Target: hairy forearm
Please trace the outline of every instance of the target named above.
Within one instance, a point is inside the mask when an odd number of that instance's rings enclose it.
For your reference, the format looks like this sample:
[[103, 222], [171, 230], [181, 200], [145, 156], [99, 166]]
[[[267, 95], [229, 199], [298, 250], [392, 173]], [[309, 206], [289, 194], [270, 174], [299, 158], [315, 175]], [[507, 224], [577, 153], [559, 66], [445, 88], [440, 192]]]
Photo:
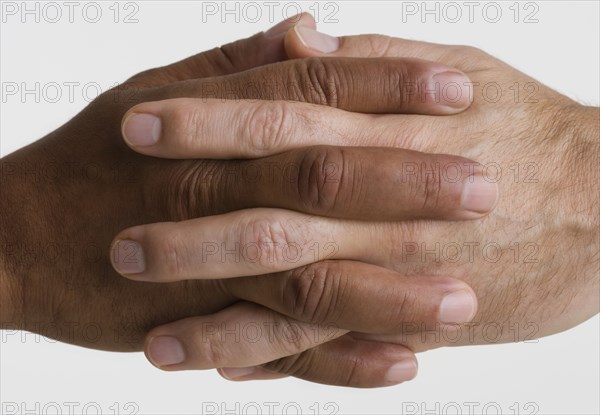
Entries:
[[[569, 307], [577, 309], [577, 313], [567, 313], [556, 320], [567, 319], [569, 327], [597, 314], [600, 309], [598, 294], [600, 279], [598, 272], [598, 253], [600, 249], [597, 229], [600, 225], [600, 204], [598, 200], [600, 177], [598, 166], [600, 162], [600, 108], [577, 105], [574, 109], [568, 108], [562, 114], [558, 114], [557, 118], [563, 118], [559, 122], [561, 126], [557, 132], [566, 144], [564, 157], [558, 159], [562, 162], [556, 166], [561, 172], [559, 187], [569, 191], [563, 193], [566, 197], [556, 202], [560, 209], [555, 218], [561, 224], [559, 236], [563, 241], [573, 241], [568, 244], [573, 254], [563, 251], [557, 251], [565, 268], [570, 270], [569, 276], [556, 286], [557, 294], [565, 298], [570, 298]], [[548, 192], [548, 198], [554, 197], [552, 193]]]
[[577, 216], [577, 221], [586, 228], [595, 233], [600, 225], [599, 219], [600, 215], [600, 205], [598, 198], [600, 175], [598, 168], [600, 161], [600, 108], [580, 106], [572, 116], [567, 116], [566, 128], [569, 133], [569, 145], [566, 149], [569, 153], [567, 159], [570, 165], [564, 171], [575, 176], [567, 181], [578, 187], [571, 193], [573, 197], [572, 203], [573, 211]]

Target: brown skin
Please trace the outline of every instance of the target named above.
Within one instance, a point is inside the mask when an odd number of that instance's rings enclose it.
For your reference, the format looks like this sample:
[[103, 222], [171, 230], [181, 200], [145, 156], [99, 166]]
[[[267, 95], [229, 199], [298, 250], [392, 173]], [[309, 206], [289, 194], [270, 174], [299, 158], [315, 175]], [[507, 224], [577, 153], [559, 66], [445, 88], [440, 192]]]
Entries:
[[[134, 77], [118, 89], [109, 91], [101, 96], [71, 121], [46, 137], [2, 159], [2, 193], [0, 198], [2, 249], [2, 322], [8, 327], [17, 327], [47, 334], [65, 341], [104, 349], [129, 351], [138, 349], [145, 330], [159, 320], [166, 321], [175, 316], [182, 316], [193, 310], [197, 312], [217, 309], [233, 301], [232, 297], [213, 288], [212, 295], [201, 294], [201, 300], [195, 294], [206, 286], [186, 283], [163, 287], [132, 283], [116, 277], [107, 257], [107, 250], [114, 233], [124, 226], [140, 222], [141, 211], [144, 217], [143, 221], [165, 219], [173, 208], [157, 196], [168, 189], [149, 182], [149, 175], [161, 170], [161, 176], [176, 179], [180, 167], [168, 162], [141, 157], [128, 150], [121, 140], [120, 121], [125, 111], [155, 87], [188, 78], [232, 73], [283, 58], [279, 40], [271, 40], [260, 36], [236, 46], [229, 45], [163, 68], [151, 70]], [[99, 341], [90, 343], [81, 332], [89, 324], [99, 326], [102, 331]], [[239, 45], [255, 52], [256, 61], [239, 56]], [[44, 174], [53, 166], [58, 166], [59, 176], [54, 178]], [[24, 174], [25, 166], [34, 166], [36, 175]], [[55, 334], [47, 328], [57, 323], [61, 331]], [[58, 259], [45, 259], [44, 255], [54, 255], [58, 245]], [[91, 250], [90, 259], [84, 259], [85, 249]], [[149, 308], [157, 311], [153, 316], [148, 313]], [[166, 295], [171, 290], [173, 297]]]
[[[2, 322], [5, 327], [34, 331], [66, 342], [106, 350], [133, 351], [141, 349], [149, 328], [186, 317], [213, 313], [271, 285], [269, 280], [234, 295], [235, 280], [226, 285], [218, 280], [186, 281], [167, 284], [141, 283], [122, 278], [111, 267], [108, 254], [111, 241], [120, 230], [134, 225], [217, 214], [244, 208], [263, 206], [282, 207], [317, 214], [328, 213], [335, 216], [361, 217], [369, 213], [368, 206], [352, 211], [341, 210], [326, 212], [319, 206], [309, 206], [286, 185], [298, 189], [297, 183], [279, 182], [274, 194], [263, 188], [275, 186], [270, 180], [252, 184], [261, 192], [248, 192], [246, 183], [229, 179], [222, 173], [233, 170], [239, 178], [246, 161], [167, 160], [138, 155], [124, 144], [120, 130], [121, 120], [128, 109], [138, 103], [182, 96], [202, 97], [207, 85], [212, 86], [208, 96], [224, 94], [233, 89], [243, 98], [284, 99], [335, 105], [348, 110], [393, 112], [410, 111], [410, 100], [402, 99], [401, 92], [389, 93], [389, 87], [403, 74], [418, 78], [431, 69], [424, 61], [374, 60], [369, 62], [350, 59], [290, 61], [236, 74], [240, 71], [283, 59], [282, 38], [277, 41], [262, 35], [211, 51], [170, 66], [137, 75], [117, 90], [108, 91], [66, 124], [39, 141], [2, 159], [2, 193], [0, 197], [2, 256]], [[413, 291], [432, 303], [415, 301], [413, 309], [422, 311], [417, 320], [435, 320], [439, 301], [444, 294], [457, 289], [470, 290], [465, 284], [453, 279], [440, 278], [431, 288], [394, 278], [398, 292]], [[366, 279], [353, 278], [355, 290], [376, 291], [361, 306], [386, 314], [395, 307], [396, 298], [378, 295], [376, 274], [383, 272], [380, 268], [346, 261], [341, 266], [357, 275], [368, 274]], [[322, 158], [325, 148], [301, 149], [265, 160], [252, 161], [256, 166], [266, 162], [287, 163], [291, 160], [304, 160], [309, 167]], [[417, 197], [407, 201], [414, 208], [394, 212], [395, 206], [389, 206], [388, 215], [397, 219], [419, 217], [423, 201]], [[271, 95], [263, 89], [245, 88], [249, 83], [258, 84], [267, 80], [285, 85], [294, 80], [300, 88], [274, 91]], [[295, 281], [308, 275], [302, 270], [275, 275], [281, 285], [300, 291], [303, 286]], [[437, 206], [431, 205], [427, 215], [454, 218], [443, 197]], [[371, 88], [352, 88], [353, 83], [343, 81], [351, 69], [357, 85], [363, 85], [376, 74], [381, 83], [371, 83]], [[381, 355], [412, 354], [397, 346], [382, 345]], [[415, 181], [406, 190], [406, 195], [422, 195], [424, 183]], [[381, 192], [390, 193], [397, 187], [392, 181], [386, 185], [379, 176], [377, 182]], [[397, 150], [400, 161], [414, 156], [423, 161], [425, 155]], [[380, 162], [376, 154], [365, 160], [365, 169]], [[415, 112], [436, 111], [416, 101]], [[467, 161], [453, 156], [437, 156], [431, 160]], [[280, 294], [272, 288], [270, 301], [276, 301]], [[388, 151], [380, 155], [393, 167]], [[319, 183], [301, 174], [312, 187]], [[380, 321], [382, 317], [373, 312], [372, 321]], [[357, 308], [352, 312], [364, 314], [364, 310]], [[371, 271], [356, 271], [368, 266]], [[35, 175], [26, 166], [34, 166]]]

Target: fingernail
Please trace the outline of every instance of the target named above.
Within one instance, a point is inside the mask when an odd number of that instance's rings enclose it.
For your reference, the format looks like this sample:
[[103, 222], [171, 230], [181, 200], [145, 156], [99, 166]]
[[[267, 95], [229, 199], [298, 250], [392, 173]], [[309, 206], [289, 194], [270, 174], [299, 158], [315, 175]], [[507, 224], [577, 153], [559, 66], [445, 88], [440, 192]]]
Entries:
[[158, 336], [151, 339], [148, 346], [148, 358], [155, 366], [162, 367], [182, 363], [185, 359], [185, 352], [181, 343], [177, 338], [170, 336]]
[[395, 384], [413, 379], [416, 377], [418, 368], [415, 359], [405, 359], [395, 364], [389, 368], [386, 374], [386, 381], [390, 383]]
[[480, 174], [475, 174], [477, 175], [468, 176], [464, 183], [462, 198], [462, 208], [468, 211], [474, 212], [479, 214], [486, 213], [492, 210], [496, 203], [498, 196], [498, 187], [496, 183], [488, 181], [487, 179]]
[[276, 37], [286, 32], [293, 26], [304, 20], [307, 22], [312, 21], [312, 17], [307, 13], [300, 13], [284, 20], [278, 23], [265, 32], [265, 36], [270, 37]]
[[447, 71], [435, 74], [432, 78], [433, 86], [430, 86], [430, 90], [436, 91], [437, 102], [453, 109], [463, 109], [469, 106], [472, 100], [472, 87], [470, 79], [465, 75], [459, 72]]
[[256, 372], [256, 367], [243, 367], [241, 368], [221, 368], [220, 370], [222, 375], [226, 378], [230, 380], [235, 380], [244, 377], [248, 376]]
[[125, 141], [134, 146], [144, 147], [153, 145], [157, 143], [161, 134], [161, 121], [159, 117], [149, 114], [137, 113], [133, 113], [126, 118], [123, 125], [122, 131]]
[[114, 267], [116, 271], [122, 274], [135, 274], [143, 272], [145, 269], [145, 259], [143, 249], [141, 245], [138, 242], [130, 240], [119, 240], [113, 245], [111, 258]]
[[290, 22], [290, 18], [280, 22], [265, 32], [265, 36], [270, 37], [275, 37], [287, 31], [294, 23]]
[[299, 38], [305, 47], [324, 53], [330, 53], [336, 51], [339, 47], [339, 39], [335, 37], [325, 34], [301, 25], [296, 25], [294, 28]]
[[450, 324], [457, 324], [469, 322], [474, 316], [476, 309], [476, 300], [471, 292], [465, 291], [458, 291], [446, 295], [442, 300], [439, 311], [439, 318], [440, 322]]

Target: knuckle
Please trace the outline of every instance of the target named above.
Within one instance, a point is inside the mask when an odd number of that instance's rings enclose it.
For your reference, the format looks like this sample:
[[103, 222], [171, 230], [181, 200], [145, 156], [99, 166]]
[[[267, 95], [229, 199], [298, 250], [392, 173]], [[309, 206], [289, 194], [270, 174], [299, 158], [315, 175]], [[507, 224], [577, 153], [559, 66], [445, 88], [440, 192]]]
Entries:
[[203, 327], [195, 327], [187, 332], [191, 332], [191, 343], [194, 350], [193, 354], [200, 357], [203, 361], [201, 365], [204, 368], [216, 368], [221, 366], [227, 362], [228, 358], [224, 344], [218, 339], [223, 336], [219, 331], [211, 335], [207, 334]]
[[342, 192], [343, 186], [342, 179], [352, 177], [352, 173], [345, 170], [352, 170], [345, 163], [345, 156], [344, 149], [339, 147], [317, 146], [309, 149], [305, 151], [300, 161], [298, 168], [297, 183], [296, 182], [298, 196], [304, 208], [311, 211], [326, 214], [334, 210], [339, 204], [344, 202], [339, 200], [342, 196]]
[[217, 59], [214, 60], [219, 68], [220, 69], [225, 72], [229, 72], [236, 69], [238, 65], [238, 60], [239, 50], [236, 43], [229, 43], [214, 49], [215, 53]]
[[477, 65], [481, 65], [482, 61], [489, 59], [490, 55], [481, 49], [468, 45], [453, 45], [444, 49], [444, 52], [441, 58], [441, 62], [447, 62], [462, 70], [469, 70]]
[[175, 230], [161, 233], [158, 244], [158, 249], [160, 256], [160, 262], [164, 268], [166, 275], [162, 277], [171, 279], [185, 276], [186, 268], [183, 260], [184, 244], [182, 243], [180, 235]]
[[407, 108], [411, 103], [420, 99], [419, 94], [412, 93], [410, 91], [422, 89], [422, 81], [419, 77], [419, 74], [412, 65], [398, 64], [387, 64], [384, 68], [384, 74], [381, 78], [384, 83], [381, 91], [387, 91], [388, 96], [386, 97], [389, 102], [394, 102], [400, 108]]
[[[381, 226], [377, 229], [384, 235], [383, 242], [385, 245], [390, 247], [390, 262], [396, 264], [422, 260], [420, 248], [429, 235], [437, 235], [435, 231], [439, 232], [438, 228], [435, 227], [432, 221], [403, 221]], [[399, 245], [398, 241], [403, 241]]]
[[393, 42], [392, 37], [378, 34], [368, 35], [366, 37], [368, 48], [368, 53], [367, 57], [380, 57], [387, 56], [390, 52]]
[[390, 310], [390, 321], [397, 321], [399, 330], [406, 328], [406, 324], [419, 324], [423, 322], [419, 317], [415, 307], [417, 302], [416, 294], [409, 290], [404, 290], [394, 295], [394, 305]]
[[195, 139], [206, 123], [201, 111], [197, 111], [194, 107], [182, 102], [175, 105], [168, 114], [165, 127], [167, 128], [167, 138], [175, 139], [182, 148], [191, 148]]
[[369, 371], [369, 362], [359, 356], [353, 355], [344, 356], [342, 367], [333, 367], [315, 356], [318, 354], [313, 349], [300, 353], [275, 360], [262, 365], [265, 369], [279, 373], [281, 373], [300, 378], [305, 378], [310, 375], [326, 376], [330, 384], [349, 387], [360, 387], [365, 385], [365, 379], [361, 375]]
[[486, 55], [488, 54], [481, 49], [473, 46], [467, 45], [460, 45], [459, 47], [461, 54], [466, 55], [468, 55], [476, 57], [481, 57]]
[[290, 246], [295, 244], [291, 239], [291, 234], [283, 223], [267, 218], [258, 217], [251, 220], [247, 223], [242, 225], [242, 234], [240, 240], [242, 241], [241, 254], [246, 262], [255, 264], [259, 266], [263, 269], [277, 271], [287, 261], [288, 255], [287, 251]]
[[413, 196], [413, 200], [416, 204], [420, 205], [423, 210], [432, 210], [440, 206], [442, 199], [442, 191], [444, 183], [442, 176], [442, 169], [439, 163], [424, 162], [420, 167], [417, 174], [411, 177], [408, 182], [410, 187], [410, 192]]
[[292, 111], [287, 103], [264, 102], [259, 104], [253, 105], [245, 120], [246, 132], [246, 136], [243, 142], [248, 144], [250, 153], [256, 156], [261, 156], [268, 155], [271, 149], [283, 147], [289, 138], [293, 128], [293, 122]]
[[335, 68], [333, 61], [314, 57], [299, 61], [295, 66], [297, 73], [296, 79], [302, 80], [299, 86], [302, 100], [310, 103], [334, 107], [338, 107], [338, 85], [342, 84], [340, 80], [341, 73], [338, 68]]
[[301, 352], [306, 349], [311, 347], [314, 343], [314, 338], [316, 334], [300, 323], [287, 318], [285, 318], [278, 324], [274, 324], [273, 331], [276, 347], [282, 355], [289, 356]]
[[314, 358], [313, 360], [314, 353], [311, 349], [303, 352], [271, 361], [262, 365], [267, 370], [288, 375], [302, 378], [308, 374], [314, 366]]
[[228, 193], [224, 191], [232, 187], [227, 182], [226, 170], [231, 167], [226, 162], [213, 160], [192, 160], [180, 162], [165, 174], [165, 183], [159, 188], [165, 191], [158, 194], [154, 191], [150, 191], [146, 202], [147, 206], [163, 206], [167, 217], [178, 221], [201, 216], [205, 216], [223, 213], [225, 204], [224, 197]]
[[291, 314], [300, 320], [314, 324], [320, 324], [334, 322], [340, 317], [345, 306], [344, 300], [344, 294], [347, 289], [348, 281], [341, 268], [334, 262], [323, 262], [296, 269], [290, 272], [283, 289], [284, 302], [290, 309]]
[[245, 40], [240, 40], [220, 46], [214, 50], [216, 56], [207, 55], [205, 66], [216, 66], [219, 73], [227, 74], [231, 73], [240, 72], [254, 66], [252, 63], [254, 60], [248, 58], [248, 53], [260, 53], [258, 40], [260, 39], [260, 34], [257, 34]]

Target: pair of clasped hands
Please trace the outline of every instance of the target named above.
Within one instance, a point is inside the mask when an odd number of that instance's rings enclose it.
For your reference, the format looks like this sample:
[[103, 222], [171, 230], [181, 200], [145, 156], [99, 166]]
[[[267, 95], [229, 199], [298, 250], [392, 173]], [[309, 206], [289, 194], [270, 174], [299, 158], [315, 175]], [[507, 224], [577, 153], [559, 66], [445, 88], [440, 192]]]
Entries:
[[[53, 335], [62, 341], [107, 350], [135, 351], [143, 348], [148, 359], [162, 370], [213, 369], [230, 380], [272, 379], [289, 375], [320, 383], [360, 387], [392, 386], [417, 376], [416, 352], [442, 346], [488, 343], [483, 327], [494, 323], [500, 330], [495, 342], [517, 341], [564, 331], [597, 313], [594, 272], [596, 205], [589, 192], [597, 188], [597, 173], [593, 173], [597, 109], [580, 105], [541, 85], [532, 104], [507, 94], [509, 85], [537, 82], [479, 50], [369, 35], [336, 38], [318, 32], [313, 18], [305, 13], [280, 23], [265, 32], [138, 75], [100, 97], [69, 122], [40, 141], [1, 160], [8, 163], [93, 163], [100, 171], [127, 170], [126, 180], [109, 173], [92, 179], [77, 176], [43, 185], [17, 174], [8, 181], [2, 204], [4, 236], [18, 246], [64, 240], [76, 247], [99, 246], [107, 252], [94, 262], [75, 255], [69, 264], [22, 263], [5, 258], [5, 271], [13, 301], [10, 316], [23, 330], [42, 331], [43, 324], [77, 322], [69, 336]], [[486, 99], [481, 88], [493, 81], [506, 93], [501, 99]], [[531, 181], [506, 176], [514, 162]], [[98, 326], [103, 334], [90, 343], [85, 324]], [[503, 177], [489, 177], [489, 164], [505, 168]], [[516, 339], [514, 325], [523, 327]]]

